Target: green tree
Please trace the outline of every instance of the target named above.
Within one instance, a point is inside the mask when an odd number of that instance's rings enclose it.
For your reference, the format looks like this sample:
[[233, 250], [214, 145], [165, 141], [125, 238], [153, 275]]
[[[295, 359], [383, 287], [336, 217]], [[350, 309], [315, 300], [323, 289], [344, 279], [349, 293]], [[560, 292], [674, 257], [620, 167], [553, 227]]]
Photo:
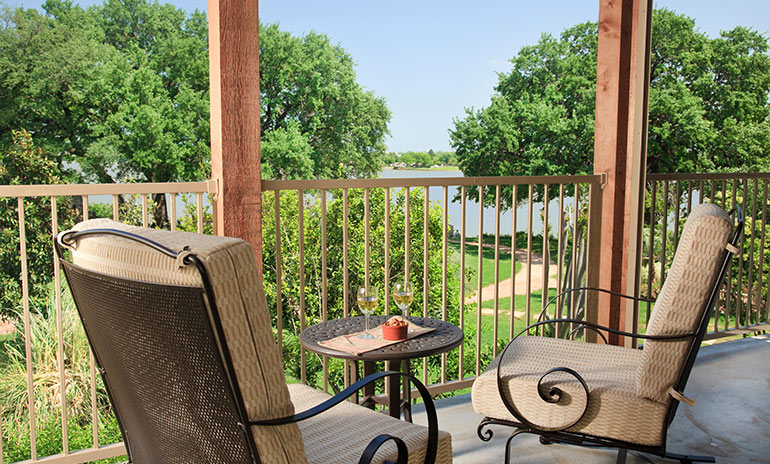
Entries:
[[[108, 0], [102, 5], [85, 10], [65, 0], [48, 0], [43, 6], [43, 13], [21, 8], [6, 12], [4, 26], [0, 31], [1, 68], [0, 87], [0, 133], [8, 133], [19, 126], [27, 128], [64, 173], [71, 165], [80, 168], [68, 170], [70, 180], [103, 182], [138, 181], [160, 182], [199, 180], [209, 175], [209, 129], [207, 20], [205, 14], [197, 11], [188, 15], [182, 9], [145, 0]], [[156, 195], [155, 224], [164, 224], [167, 220], [164, 195]]]
[[[363, 177], [375, 175], [381, 167], [386, 151], [384, 139], [388, 132], [387, 125], [390, 119], [390, 114], [383, 99], [364, 89], [357, 83], [352, 58], [341, 46], [331, 44], [328, 36], [312, 32], [298, 38], [280, 29], [277, 24], [260, 25], [260, 71], [261, 127], [265, 138], [270, 132], [282, 129], [289, 133], [295, 130], [289, 127], [293, 122], [312, 150], [308, 153], [312, 162], [312, 176], [319, 178]], [[271, 164], [275, 159], [263, 159], [278, 179], [282, 168]], [[299, 153], [289, 156], [299, 157]]]
[[[24, 215], [29, 292], [32, 308], [44, 313], [47, 309], [46, 300], [49, 294], [47, 286], [53, 273], [53, 266], [51, 206], [49, 198], [29, 198], [24, 200]], [[0, 216], [0, 249], [5, 250], [0, 255], [0, 318], [14, 318], [18, 313], [21, 303], [22, 294], [18, 207], [16, 198], [0, 198], [0, 209], [5, 212]], [[47, 157], [44, 151], [35, 145], [30, 134], [25, 130], [13, 131], [13, 139], [9, 148], [3, 151], [0, 160], [0, 185], [56, 184], [62, 183], [55, 162]], [[74, 224], [77, 213], [66, 200], [57, 201], [58, 220], [60, 229], [64, 230]]]
[[[84, 158], [91, 144], [100, 138], [96, 127], [104, 123], [107, 116], [115, 107], [118, 100], [115, 90], [121, 86], [121, 77], [128, 69], [117, 52], [104, 42], [104, 35], [93, 15], [68, 3], [53, 0], [46, 3], [42, 14], [32, 9], [4, 10], [0, 30], [0, 130], [3, 145], [7, 148], [11, 142], [11, 131], [24, 127], [34, 135], [36, 141], [62, 169], [66, 162]], [[108, 177], [101, 177], [100, 181], [108, 181]]]
[[[696, 30], [694, 20], [665, 9], [654, 11], [653, 22], [649, 116], [648, 172], [710, 172], [722, 170], [767, 170], [770, 162], [765, 149], [770, 138], [770, 57], [768, 53], [768, 38], [754, 30], [738, 27], [713, 39]], [[545, 33], [536, 45], [523, 47], [513, 59], [511, 73], [501, 73], [489, 106], [477, 110], [469, 107], [464, 118], [455, 120], [449, 135], [461, 168], [466, 175], [550, 175], [590, 173], [593, 167], [597, 39], [597, 23], [583, 23], [568, 29], [557, 38]]]
[[[309, 326], [321, 320], [322, 292], [322, 211], [319, 197], [307, 195], [304, 199], [304, 261], [305, 289], [300, 288], [299, 230], [298, 197], [295, 192], [285, 192], [280, 195], [281, 282], [282, 322], [284, 329], [285, 367], [288, 373], [299, 379], [300, 373], [297, 352], [299, 345], [297, 337], [300, 331], [300, 295], [304, 296], [306, 321]], [[348, 193], [348, 219], [346, 228], [344, 217], [343, 194], [341, 190], [329, 191], [326, 220], [327, 298], [328, 319], [344, 317], [343, 309], [346, 301], [351, 315], [358, 315], [354, 292], [356, 287], [363, 284], [365, 273], [365, 206], [363, 189], [350, 189]], [[371, 189], [370, 194], [370, 283], [379, 287], [383, 300], [385, 286], [389, 287], [405, 274], [404, 226], [405, 192], [401, 189], [393, 191], [390, 213], [390, 249], [389, 270], [390, 282], [385, 282], [385, 263], [384, 259], [385, 231], [384, 217], [385, 197], [383, 189]], [[442, 318], [442, 214], [439, 206], [432, 206], [428, 216], [428, 313], [430, 317]], [[411, 310], [413, 315], [422, 315], [423, 301], [423, 241], [424, 221], [421, 188], [410, 191], [410, 253], [409, 276], [415, 290], [415, 298]], [[277, 308], [275, 227], [274, 206], [275, 196], [268, 194], [265, 198], [263, 221], [263, 264], [265, 291], [269, 308]], [[450, 321], [459, 322], [459, 281], [449, 278], [447, 310]], [[309, 383], [319, 378], [321, 366], [315, 357], [307, 355]], [[331, 371], [331, 382], [338, 387], [342, 385], [342, 363]], [[348, 234], [348, 262], [344, 265], [343, 234], [346, 230]], [[346, 295], [343, 285], [345, 271], [348, 275], [350, 289]], [[454, 275], [458, 272], [457, 265], [449, 263], [448, 275]], [[381, 302], [376, 311], [383, 315], [385, 302]], [[396, 314], [400, 312], [390, 300], [391, 313]]]

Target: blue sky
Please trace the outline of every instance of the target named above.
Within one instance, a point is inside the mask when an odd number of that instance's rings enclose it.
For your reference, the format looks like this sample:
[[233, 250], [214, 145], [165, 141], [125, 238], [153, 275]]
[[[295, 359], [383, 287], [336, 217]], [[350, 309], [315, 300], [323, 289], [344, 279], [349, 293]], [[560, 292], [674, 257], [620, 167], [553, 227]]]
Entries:
[[[341, 44], [355, 59], [359, 83], [386, 100], [392, 116], [388, 146], [391, 151], [424, 150], [445, 150], [450, 148], [448, 132], [454, 118], [462, 118], [466, 107], [480, 108], [487, 105], [499, 72], [510, 70], [509, 61], [522, 46], [536, 43], [543, 32], [557, 35], [570, 26], [585, 21], [597, 21], [599, 0], [518, 1], [484, 0], [476, 2], [449, 0], [393, 1], [351, 0], [260, 0], [259, 5], [262, 22], [279, 22], [282, 29], [298, 34], [314, 31], [327, 34], [333, 42]], [[737, 25], [749, 26], [770, 35], [770, 3], [765, 0], [655, 0], [655, 7], [666, 7], [694, 18], [699, 29], [712, 37]], [[186, 10], [207, 9], [206, 0], [171, 0], [174, 4]], [[30, 8], [39, 7], [41, 0], [4, 0], [9, 3]], [[102, 2], [91, 0], [75, 1], [84, 6]]]

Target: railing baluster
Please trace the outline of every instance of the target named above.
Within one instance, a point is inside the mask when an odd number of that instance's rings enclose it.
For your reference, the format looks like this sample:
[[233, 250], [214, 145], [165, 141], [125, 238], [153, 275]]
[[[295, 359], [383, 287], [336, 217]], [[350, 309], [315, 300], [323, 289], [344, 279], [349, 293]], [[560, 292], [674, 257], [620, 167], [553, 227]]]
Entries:
[[669, 188], [669, 182], [664, 180], [663, 209], [663, 232], [661, 240], [661, 272], [660, 274], [661, 278], [660, 282], [661, 286], [664, 284], [666, 276], [666, 258], [667, 248], [666, 248], [668, 232], [668, 210]]
[[370, 262], [370, 236], [369, 232], [370, 226], [370, 206], [369, 189], [365, 187], [364, 192], [364, 285], [368, 291], [370, 283], [370, 268], [369, 270]]
[[[98, 429], [98, 415], [96, 395], [96, 377], [95, 360], [93, 350], [89, 348], [89, 362], [90, 384], [91, 406], [92, 432], [92, 438], [93, 448], [99, 448]], [[82, 216], [84, 221], [89, 220], [89, 200], [87, 195], [81, 196], [83, 208]]]
[[698, 203], [701, 204], [704, 202], [705, 191], [704, 190], [704, 182], [702, 179], [699, 183], [699, 199]]
[[[390, 316], [390, 231], [390, 188], [386, 187], [384, 194], [384, 232], [385, 236], [384, 241], [384, 273], [385, 287], [384, 291], [385, 299], [385, 314]], [[385, 386], [385, 394], [390, 395], [390, 382], [384, 382]]]
[[[304, 246], [304, 191], [300, 189], [298, 192], [298, 228], [299, 270], [299, 300], [300, 322], [300, 331], [304, 330], [306, 325], [305, 291]], [[306, 353], [304, 349], [300, 347], [300, 364], [301, 382], [306, 384]]]
[[[142, 227], [147, 228], [149, 223], [148, 214], [148, 194], [141, 194], [142, 217]], [[198, 233], [201, 233], [201, 230], [199, 229]]]
[[[320, 191], [321, 199], [321, 265], [322, 269], [321, 274], [322, 296], [321, 321], [328, 321], [328, 291], [327, 258], [327, 190], [323, 189]], [[328, 379], [329, 369], [327, 356], [322, 356], [323, 380], [323, 391], [329, 392]]]
[[[563, 243], [564, 215], [564, 184], [559, 184], [559, 227], [557, 239], [557, 289], [556, 287], [557, 294], [562, 291], [563, 268], [563, 255], [562, 251]], [[563, 315], [563, 297], [560, 297], [557, 302], [557, 318], [561, 318]]]
[[[66, 389], [67, 384], [64, 363], [63, 319], [62, 317], [61, 284], [60, 265], [54, 247], [53, 256], [54, 280], [54, 299], [56, 315], [57, 337], [57, 364], [59, 372], [60, 404], [61, 413], [62, 441], [62, 449], [64, 455], [69, 455]], [[58, 234], [58, 216], [57, 199], [54, 195], [50, 197], [51, 207], [51, 216], [52, 234], [55, 238]]]
[[[722, 291], [720, 293], [720, 303], [724, 316], [724, 329], [725, 331], [729, 329], [729, 316], [730, 312], [729, 303], [729, 290], [730, 286], [728, 276], [722, 286]], [[722, 180], [722, 208], [726, 211], [728, 210], [727, 187], [726, 180]], [[728, 270], [731, 270], [732, 263], [732, 259], [728, 265]]]
[[[550, 260], [549, 251], [548, 214], [549, 210], [548, 206], [549, 200], [549, 185], [544, 183], [544, 192], [542, 212], [543, 214], [542, 247], [542, 279], [541, 302], [541, 316], [548, 317], [546, 305], [548, 300], [549, 292], [548, 293], [549, 285], [548, 281], [549, 275], [549, 270]], [[544, 335], [545, 329], [543, 326], [542, 332]], [[556, 335], [556, 331], [554, 331], [554, 335]]]
[[676, 181], [675, 201], [674, 220], [673, 248], [676, 250], [678, 246], [679, 232], [679, 225], [681, 206], [681, 181]]
[[196, 196], [196, 201], [197, 223], [197, 230], [199, 234], [202, 234], [204, 229], [203, 212], [203, 194], [199, 191]]
[[[739, 322], [740, 316], [737, 307], [737, 303], [734, 308], [731, 303], [734, 299], [732, 297], [732, 292], [733, 260], [730, 260], [727, 281], [728, 286], [727, 299], [727, 306], [729, 311], [727, 315], [729, 321], [729, 314], [734, 312], [735, 318], [735, 324], [734, 328], [739, 328], [740, 326]], [[733, 179], [732, 186], [732, 207], [734, 208], [738, 205], [737, 198], [737, 187], [738, 181]], [[744, 232], [743, 236], [745, 236]]]
[[[170, 229], [173, 231], [177, 230], [177, 220], [176, 197], [176, 193], [170, 193], [169, 195], [170, 209], [169, 207], [170, 215]], [[216, 201], [211, 201], [212, 205], [216, 204]], [[213, 217], [216, 218], [216, 214], [214, 212]], [[216, 234], [216, 227], [214, 227], [215, 232]]]
[[[465, 250], [466, 246], [466, 185], [461, 185], [461, 220], [460, 259], [460, 295], [459, 299], [460, 309], [459, 319], [460, 329], [464, 331], [465, 301], [465, 275], [466, 264], [465, 260], [466, 254]], [[463, 381], [464, 377], [464, 344], [460, 344], [459, 348], [458, 379]]]
[[[384, 231], [385, 235], [384, 254], [384, 258], [385, 298], [385, 314], [390, 316], [390, 300], [389, 296], [390, 286], [390, 200], [390, 188], [385, 188], [384, 213]], [[389, 382], [385, 382], [387, 386]]]
[[[119, 195], [113, 193], [112, 198], [113, 220], [118, 221], [119, 219]], [[56, 197], [51, 197], [54, 198]]]
[[[648, 268], [647, 291], [647, 299], [652, 300], [652, 291], [654, 280], [654, 275], [655, 259], [654, 248], [655, 230], [657, 225], [655, 216], [656, 210], [656, 206], [657, 182], [652, 180], [651, 193], [650, 221], [649, 230]], [[651, 303], [646, 303], [645, 333], [651, 314]]]
[[[410, 188], [406, 186], [405, 191], [405, 212], [404, 210], [405, 217], [404, 221], [405, 225], [404, 254], [404, 267], [405, 281], [409, 281], [410, 246]], [[411, 306], [407, 311], [407, 317], [410, 313]]]
[[[740, 320], [745, 316], [743, 312], [743, 299], [742, 295], [743, 291], [743, 268], [745, 251], [746, 233], [745, 230], [741, 237], [741, 244], [739, 248], [740, 251], [738, 255], [738, 267], [736, 279], [735, 299], [736, 303], [735, 313], [736, 317], [736, 328], [748, 326], [747, 320], [744, 319], [741, 325]], [[742, 197], [744, 201], [741, 207], [744, 208], [744, 216], [747, 215], [747, 209], [745, 204], [745, 200], [748, 188], [747, 189], [748, 180], [741, 181], [738, 179], [734, 181], [734, 188], [737, 184], [737, 188], [743, 187], [743, 193]], [[738, 197], [738, 190], [734, 196], [734, 207], [738, 205], [737, 199]]]
[[476, 376], [480, 375], [481, 368], [480, 361], [481, 338], [482, 326], [482, 297], [483, 283], [482, 279], [483, 275], [483, 215], [484, 203], [483, 199], [484, 189], [484, 185], [478, 185], [479, 224], [477, 242], [477, 249], [478, 253], [477, 260], [477, 287], [476, 342], [476, 363], [475, 370]]
[[[350, 291], [349, 286], [349, 277], [348, 273], [349, 265], [348, 259], [349, 243], [349, 236], [348, 217], [349, 213], [348, 194], [348, 189], [343, 189], [343, 317], [349, 317], [350, 313], [349, 303], [348, 305]], [[352, 362], [343, 361], [344, 387], [350, 386], [351, 366]]]
[[31, 322], [29, 303], [28, 265], [27, 261], [25, 213], [23, 197], [17, 197], [17, 204], [18, 214], [21, 275], [24, 331], [25, 360], [27, 387], [27, 398], [29, 417], [30, 438], [31, 456], [33, 461], [37, 459], [36, 440], [36, 417], [34, 395], [34, 369], [32, 355]]
[[517, 261], [516, 256], [516, 246], [517, 242], [516, 238], [517, 232], [517, 195], [518, 185], [512, 185], [512, 217], [511, 240], [511, 279], [510, 302], [510, 315], [508, 341], [512, 340], [514, 336], [515, 324], [515, 304], [516, 270], [515, 266]]
[[[764, 185], [762, 216], [762, 220], [760, 256], [760, 264], [761, 262], [759, 280], [760, 300], [761, 300], [764, 265], [763, 263], [767, 262], [764, 257], [765, 253], [765, 237], [767, 224], [768, 183], [770, 185], [770, 181], [765, 180]], [[770, 322], [770, 282], [768, 282], [767, 295], [765, 306], [765, 322]]]
[[496, 185], [495, 212], [495, 241], [494, 276], [494, 297], [493, 332], [493, 356], [497, 357], [498, 326], [499, 324], [499, 267], [500, 243], [500, 221], [501, 215], [500, 211], [501, 207], [501, 185]]
[[526, 305], [526, 321], [525, 326], [531, 325], [531, 292], [532, 290], [531, 285], [532, 263], [532, 242], [533, 212], [533, 185], [529, 183], [528, 204], [528, 214], [527, 259], [526, 290], [527, 288]]
[[275, 216], [275, 255], [276, 277], [276, 319], [277, 323], [278, 345], [283, 360], [283, 352], [282, 333], [283, 329], [282, 308], [282, 267], [281, 244], [281, 229], [280, 206], [280, 196], [281, 192], [275, 189], [274, 194]]
[[[424, 190], [423, 235], [423, 317], [428, 317], [429, 293], [429, 204], [429, 187], [425, 186]], [[427, 385], [428, 384], [427, 375], [427, 357], [423, 357], [423, 383]]]
[[[579, 244], [577, 240], [578, 234], [578, 216], [580, 204], [579, 199], [580, 195], [579, 190], [579, 184], [575, 182], [574, 189], [574, 204], [573, 219], [572, 242], [572, 275], [571, 288], [573, 289], [577, 288], [577, 276], [578, 272], [577, 259], [577, 251]], [[577, 316], [575, 305], [576, 292], [571, 292], [570, 297], [570, 310], [567, 318], [574, 318]], [[570, 331], [574, 330], [574, 323], [570, 323]]]
[[[749, 264], [747, 278], [748, 287], [746, 308], [747, 318], [747, 322], [751, 325], [751, 317], [753, 312], [753, 306], [752, 291], [754, 287], [754, 282], [753, 278], [754, 270], [754, 257], [755, 245], [757, 214], [758, 179], [754, 179], [752, 193], [753, 200], [752, 207], [752, 213], [751, 236], [749, 256]], [[746, 191], [744, 198], [748, 197], [748, 191]], [[760, 317], [757, 317], [756, 322], [759, 322]]]
[[[447, 277], [448, 255], [448, 185], [443, 187], [443, 209], [442, 232], [442, 236], [443, 240], [442, 245], [442, 301], [441, 305], [442, 311], [442, 320], [447, 322], [447, 306], [448, 302], [447, 289]], [[441, 360], [441, 383], [446, 383], [446, 371], [447, 353], [443, 353]]]

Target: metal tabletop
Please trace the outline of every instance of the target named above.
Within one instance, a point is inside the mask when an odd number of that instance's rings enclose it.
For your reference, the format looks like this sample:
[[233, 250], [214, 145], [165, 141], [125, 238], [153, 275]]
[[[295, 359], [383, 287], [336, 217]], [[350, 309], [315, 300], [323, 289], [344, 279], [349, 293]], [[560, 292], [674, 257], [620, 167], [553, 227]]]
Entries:
[[[420, 317], [406, 317], [410, 321], [422, 327], [435, 327], [434, 331], [375, 350], [358, 355], [343, 352], [331, 349], [318, 344], [319, 341], [327, 340], [342, 335], [363, 331], [365, 326], [364, 316], [356, 316], [326, 321], [306, 328], [300, 335], [300, 340], [302, 347], [316, 353], [342, 359], [366, 361], [401, 360], [423, 357], [448, 351], [460, 345], [464, 337], [463, 331], [453, 324], [436, 319]], [[392, 316], [377, 315], [370, 317], [369, 325], [370, 329], [382, 324]]]

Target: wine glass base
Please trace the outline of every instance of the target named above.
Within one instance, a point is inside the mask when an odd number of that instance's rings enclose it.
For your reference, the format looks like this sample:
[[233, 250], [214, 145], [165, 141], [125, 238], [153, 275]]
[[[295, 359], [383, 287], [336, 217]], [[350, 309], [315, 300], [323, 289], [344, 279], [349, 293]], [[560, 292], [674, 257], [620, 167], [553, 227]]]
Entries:
[[359, 339], [373, 339], [377, 337], [375, 336], [370, 333], [366, 332], [358, 336]]

